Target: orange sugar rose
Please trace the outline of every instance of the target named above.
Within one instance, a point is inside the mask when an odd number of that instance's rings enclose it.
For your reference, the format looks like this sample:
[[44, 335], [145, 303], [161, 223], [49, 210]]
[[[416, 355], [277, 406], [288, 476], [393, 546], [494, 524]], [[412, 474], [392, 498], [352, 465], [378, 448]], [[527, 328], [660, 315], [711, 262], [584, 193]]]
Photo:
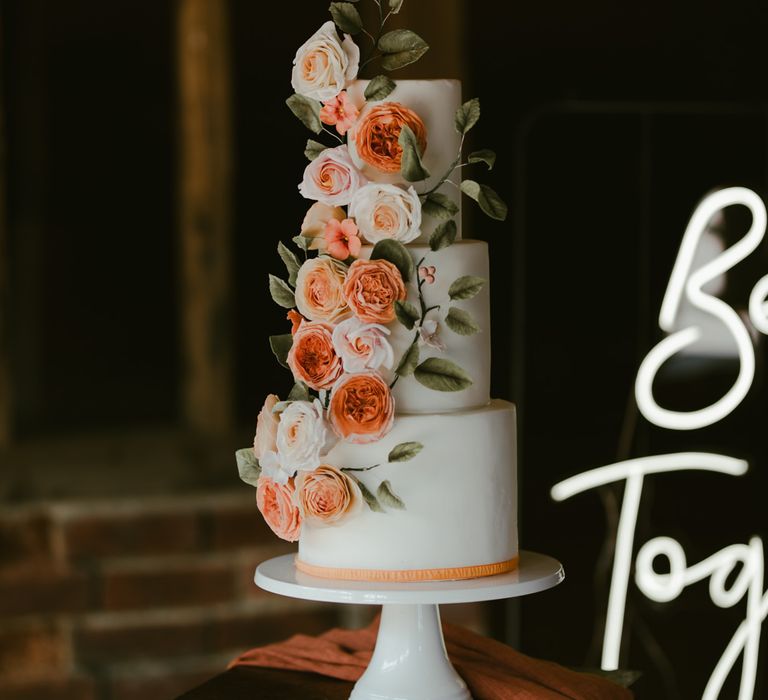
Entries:
[[300, 472], [296, 480], [297, 501], [304, 520], [311, 523], [329, 525], [337, 522], [360, 507], [362, 497], [358, 486], [348, 477], [344, 473], [329, 465], [321, 465], [311, 472]]
[[320, 390], [331, 388], [342, 372], [342, 363], [334, 348], [332, 337], [333, 333], [333, 326], [319, 322], [303, 322], [294, 334], [292, 346], [288, 354], [287, 361], [295, 380], [303, 382], [313, 389]]
[[405, 299], [407, 295], [401, 274], [395, 265], [383, 259], [375, 260], [356, 260], [349, 268], [344, 286], [344, 295], [348, 306], [362, 322], [386, 324], [395, 319], [394, 303]]
[[389, 386], [376, 372], [343, 375], [336, 384], [331, 394], [329, 409], [329, 418], [332, 428], [339, 437], [351, 443], [362, 444], [377, 441], [387, 434], [393, 425], [395, 406]]
[[256, 496], [258, 508], [271, 530], [280, 538], [290, 542], [298, 541], [301, 528], [301, 514], [295, 503], [295, 489], [294, 480], [290, 479], [287, 484], [280, 484], [267, 477], [262, 476], [258, 479]]
[[426, 151], [427, 142], [425, 125], [417, 114], [403, 105], [395, 102], [386, 102], [366, 108], [350, 132], [359, 158], [368, 165], [385, 172], [400, 172], [402, 149], [398, 141], [403, 125], [407, 125], [414, 133], [422, 154]]

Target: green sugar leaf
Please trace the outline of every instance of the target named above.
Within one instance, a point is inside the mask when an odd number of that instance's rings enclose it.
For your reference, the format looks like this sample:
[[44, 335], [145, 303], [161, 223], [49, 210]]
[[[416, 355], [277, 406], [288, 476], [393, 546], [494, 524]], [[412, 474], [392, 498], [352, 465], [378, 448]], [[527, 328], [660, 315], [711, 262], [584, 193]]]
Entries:
[[423, 449], [423, 444], [419, 442], [405, 442], [397, 445], [391, 450], [388, 456], [388, 462], [403, 462], [411, 460], [414, 457]]
[[269, 341], [270, 347], [278, 362], [282, 366], [288, 368], [287, 359], [288, 355], [293, 343], [293, 336], [290, 334], [274, 335], [269, 337]]
[[308, 139], [304, 152], [305, 157], [311, 161], [315, 160], [322, 152], [328, 148], [328, 147], [321, 143], [312, 139]]
[[415, 378], [423, 385], [434, 390], [448, 392], [464, 390], [473, 384], [472, 380], [465, 371], [449, 360], [441, 358], [429, 358], [416, 367], [414, 374]]
[[318, 134], [322, 131], [323, 127], [319, 116], [322, 105], [319, 101], [311, 99], [299, 94], [294, 94], [287, 99], [286, 103], [294, 115], [312, 132]]
[[278, 253], [286, 267], [289, 276], [288, 279], [288, 283], [292, 286], [295, 286], [297, 277], [301, 264], [296, 255], [281, 242], [278, 242]]
[[448, 292], [450, 300], [464, 300], [473, 298], [482, 290], [486, 283], [486, 279], [478, 276], [467, 275], [457, 278], [451, 285]]
[[419, 60], [429, 49], [429, 45], [415, 32], [405, 29], [398, 29], [385, 33], [379, 40], [377, 46], [383, 55], [382, 66], [385, 71], [396, 70]]
[[395, 82], [386, 75], [380, 75], [375, 77], [370, 81], [365, 90], [364, 96], [367, 101], [379, 101], [385, 99], [396, 87]]
[[475, 126], [480, 117], [480, 103], [478, 98], [474, 98], [461, 105], [457, 110], [455, 116], [455, 127], [459, 134], [464, 135]]
[[349, 34], [354, 35], [360, 32], [363, 27], [362, 19], [357, 9], [349, 2], [331, 2], [329, 10], [335, 23], [340, 30]]
[[429, 241], [431, 251], [437, 251], [453, 244], [457, 235], [457, 226], [454, 220], [450, 219], [437, 226], [431, 235]]
[[403, 125], [399, 135], [398, 142], [402, 148], [401, 163], [401, 173], [404, 179], [410, 182], [426, 180], [430, 175], [422, 163], [418, 142], [412, 130], [407, 125]]
[[405, 505], [401, 499], [393, 492], [389, 481], [385, 480], [379, 486], [377, 490], [377, 496], [380, 503], [387, 507], [401, 510], [405, 509]]
[[400, 376], [409, 376], [413, 374], [415, 369], [419, 362], [419, 358], [420, 352], [418, 342], [414, 341], [404, 354], [396, 370], [396, 374]]
[[413, 276], [414, 268], [414, 263], [411, 255], [402, 243], [393, 239], [384, 239], [375, 244], [370, 257], [371, 260], [382, 259], [386, 260], [396, 266], [400, 272], [404, 283], [408, 283]]
[[295, 307], [295, 298], [294, 293], [290, 286], [283, 280], [271, 274], [269, 276], [269, 289], [273, 300], [280, 306], [284, 308], [291, 309]]
[[261, 474], [261, 468], [258, 461], [255, 456], [254, 449], [250, 447], [241, 449], [236, 451], [236, 458], [239, 476], [245, 483], [255, 487]]
[[461, 189], [465, 194], [478, 203], [482, 211], [491, 218], [501, 221], [505, 220], [507, 216], [508, 210], [507, 206], [495, 191], [489, 186], [470, 180], [464, 180], [461, 184]]
[[451, 198], [444, 194], [437, 192], [433, 192], [427, 196], [426, 200], [422, 203], [422, 213], [433, 218], [440, 220], [446, 220], [451, 218], [457, 214], [459, 210], [458, 206]]
[[395, 311], [398, 321], [409, 330], [412, 330], [416, 322], [420, 319], [420, 314], [414, 305], [406, 301], [398, 301], [395, 302]]
[[445, 319], [446, 325], [454, 332], [460, 335], [467, 336], [475, 334], [481, 330], [469, 312], [452, 306]]
[[489, 149], [482, 149], [469, 154], [468, 163], [479, 163], [481, 162], [487, 164], [488, 170], [492, 170], [496, 160], [496, 153]]

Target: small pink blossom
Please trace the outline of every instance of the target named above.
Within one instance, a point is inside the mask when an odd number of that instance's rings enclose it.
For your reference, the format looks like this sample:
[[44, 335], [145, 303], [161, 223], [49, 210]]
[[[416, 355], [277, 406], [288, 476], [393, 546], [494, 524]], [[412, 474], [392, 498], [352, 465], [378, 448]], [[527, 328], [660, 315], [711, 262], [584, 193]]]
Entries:
[[329, 125], [335, 125], [337, 130], [340, 135], [344, 136], [349, 129], [353, 126], [359, 115], [359, 111], [349, 98], [346, 91], [342, 90], [337, 96], [325, 102], [323, 107], [320, 111], [320, 118], [323, 123]]
[[344, 219], [342, 222], [335, 219], [330, 219], [326, 224], [324, 236], [326, 243], [326, 249], [329, 255], [339, 260], [345, 260], [351, 256], [356, 258], [359, 254], [361, 249], [361, 241], [359, 237], [358, 228], [353, 219]]
[[425, 346], [441, 351], [446, 349], [444, 344], [440, 337], [440, 328], [438, 322], [430, 319], [423, 322], [419, 329], [419, 344]]
[[435, 266], [421, 266], [418, 270], [419, 277], [424, 280], [428, 284], [433, 284], [435, 281], [436, 270]]

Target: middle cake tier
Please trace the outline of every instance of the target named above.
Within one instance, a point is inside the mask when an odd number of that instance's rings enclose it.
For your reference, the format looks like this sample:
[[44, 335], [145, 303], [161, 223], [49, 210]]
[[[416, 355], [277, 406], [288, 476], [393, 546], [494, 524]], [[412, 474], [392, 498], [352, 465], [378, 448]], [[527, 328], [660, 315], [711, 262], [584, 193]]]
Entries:
[[[490, 310], [488, 245], [482, 241], [464, 239], [438, 251], [432, 251], [428, 245], [411, 244], [407, 248], [421, 272], [417, 272], [417, 278], [408, 285], [408, 301], [417, 311], [422, 312], [417, 290], [420, 285], [427, 312], [423, 326], [410, 329], [397, 322], [390, 324], [391, 335], [389, 339], [393, 347], [396, 366], [412, 344], [417, 342], [420, 362], [432, 357], [448, 359], [463, 370], [471, 380], [471, 385], [460, 391], [437, 391], [424, 385], [413, 375], [399, 377], [393, 391], [397, 413], [438, 413], [471, 409], [487, 405], [490, 400]], [[462, 294], [451, 294], [452, 287], [461, 279], [471, 278], [484, 281], [482, 289], [470, 298], [462, 298]], [[454, 331], [445, 319], [452, 307], [466, 313], [475, 328], [453, 324]], [[364, 246], [359, 257], [367, 259], [371, 255], [372, 247]], [[385, 378], [391, 383], [395, 373], [385, 373]]]

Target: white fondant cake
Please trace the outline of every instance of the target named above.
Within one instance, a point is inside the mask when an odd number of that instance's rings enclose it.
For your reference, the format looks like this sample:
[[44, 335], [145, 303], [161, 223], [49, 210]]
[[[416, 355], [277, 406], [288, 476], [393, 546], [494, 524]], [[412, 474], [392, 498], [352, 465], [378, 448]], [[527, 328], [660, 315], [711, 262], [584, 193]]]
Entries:
[[[383, 513], [365, 510], [341, 526], [303, 526], [299, 547], [299, 561], [310, 566], [353, 570], [363, 578], [362, 570], [413, 571], [415, 580], [423, 570], [471, 568], [513, 560], [517, 556], [515, 407], [512, 403], [495, 400], [484, 408], [437, 415], [398, 416], [391, 432], [375, 445], [338, 444], [328, 455], [330, 463], [363, 465], [385, 462], [382, 467], [372, 471], [366, 482], [374, 492], [379, 481], [388, 480], [398, 484], [398, 494], [406, 505], [406, 509]], [[386, 464], [387, 454], [396, 444], [415, 440], [423, 442], [425, 448], [408, 463]]]
[[[299, 253], [282, 243], [278, 249], [288, 275], [270, 278], [270, 293], [287, 311], [291, 326], [269, 340], [277, 360], [291, 371], [295, 386], [286, 396], [269, 395], [259, 415], [253, 446], [237, 452], [240, 477], [257, 488], [257, 504], [270, 528], [282, 539], [300, 542], [296, 567], [310, 575], [359, 580], [422, 581], [488, 576], [514, 569], [518, 559], [515, 406], [490, 397], [489, 249], [485, 242], [460, 238], [462, 191], [493, 218], [504, 220], [507, 207], [489, 186], [460, 178], [472, 168], [491, 169], [496, 155], [487, 148], [462, 156], [464, 137], [481, 116], [477, 99], [461, 104], [461, 86], [455, 80], [356, 80], [360, 53], [353, 40], [327, 21], [297, 52], [291, 81], [296, 92], [288, 101], [289, 107], [316, 136], [333, 143], [308, 140], [305, 153], [310, 160], [298, 191], [313, 202], [294, 241]], [[382, 34], [382, 67], [415, 60], [427, 49], [413, 32]]]

